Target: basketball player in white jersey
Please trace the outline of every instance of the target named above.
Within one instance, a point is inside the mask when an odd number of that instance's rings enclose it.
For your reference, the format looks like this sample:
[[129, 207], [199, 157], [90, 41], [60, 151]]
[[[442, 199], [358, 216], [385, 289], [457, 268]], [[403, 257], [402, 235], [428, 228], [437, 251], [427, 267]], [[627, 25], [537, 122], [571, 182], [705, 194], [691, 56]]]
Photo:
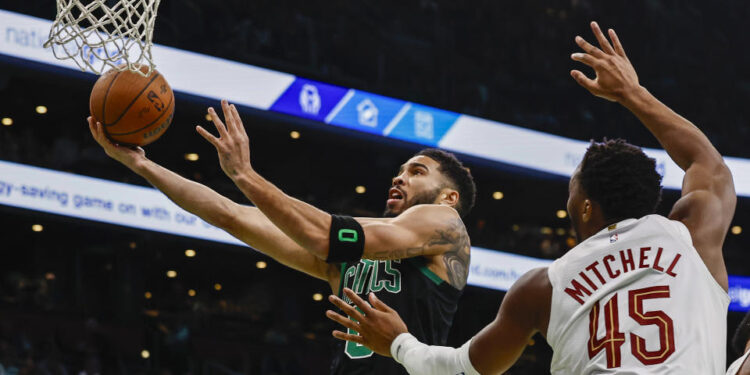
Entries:
[[595, 69], [595, 80], [574, 69], [570, 75], [592, 94], [624, 105], [652, 132], [677, 165], [685, 171], [681, 198], [676, 202], [668, 218], [653, 214], [661, 197], [661, 178], [655, 170], [655, 160], [647, 157], [640, 149], [620, 140], [592, 143], [570, 181], [567, 209], [580, 243], [548, 268], [535, 269], [522, 276], [505, 295], [496, 319], [459, 349], [424, 345], [412, 337], [396, 312], [370, 293], [368, 303], [345, 291], [362, 313], [332, 295], [329, 299], [355, 320], [351, 320], [328, 310], [328, 317], [361, 335], [353, 335], [334, 330], [334, 337], [362, 344], [403, 364], [410, 374], [501, 374], [512, 366], [536, 331], [545, 335], [554, 352], [551, 363], [551, 374], [725, 374], [726, 321], [728, 280], [721, 249], [735, 210], [736, 198], [732, 176], [718, 151], [698, 128], [668, 108], [643, 88], [614, 31], [609, 29], [611, 44], [595, 22], [590, 25], [599, 43], [599, 49], [578, 36], [575, 41], [585, 52], [573, 54], [571, 58]]
[[750, 312], [748, 312], [743, 319], [736, 331], [732, 341], [733, 349], [738, 353], [742, 355], [730, 365], [727, 371], [726, 375], [750, 375], [750, 349]]

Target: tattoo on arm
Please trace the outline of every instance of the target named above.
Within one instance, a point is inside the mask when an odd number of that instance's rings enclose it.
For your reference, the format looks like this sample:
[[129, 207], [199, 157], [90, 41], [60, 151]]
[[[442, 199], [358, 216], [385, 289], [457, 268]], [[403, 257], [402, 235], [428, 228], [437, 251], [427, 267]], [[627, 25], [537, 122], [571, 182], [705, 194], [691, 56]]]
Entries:
[[463, 289], [466, 284], [468, 276], [468, 270], [470, 259], [470, 243], [467, 231], [463, 223], [460, 219], [455, 219], [449, 230], [443, 231], [443, 236], [450, 245], [451, 248], [443, 254], [443, 260], [446, 267], [448, 278], [448, 282], [457, 289]]
[[442, 228], [436, 229], [434, 234], [424, 243], [420, 246], [402, 249], [380, 251], [372, 254], [370, 259], [400, 259], [421, 256], [430, 253], [441, 252], [448, 276], [448, 282], [457, 289], [461, 289], [465, 287], [468, 274], [468, 267], [470, 259], [470, 244], [468, 235], [465, 227], [463, 223], [460, 219], [453, 219]]

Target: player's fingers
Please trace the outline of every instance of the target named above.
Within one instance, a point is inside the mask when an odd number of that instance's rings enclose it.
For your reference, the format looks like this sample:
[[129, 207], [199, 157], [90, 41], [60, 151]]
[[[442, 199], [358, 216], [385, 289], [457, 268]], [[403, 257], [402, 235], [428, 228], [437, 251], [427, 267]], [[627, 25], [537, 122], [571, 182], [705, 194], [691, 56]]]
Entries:
[[231, 103], [231, 111], [236, 122], [237, 128], [237, 130], [243, 134], [246, 134], [246, 131], [237, 109], [235, 105]]
[[210, 116], [212, 121], [217, 129], [218, 132], [220, 137], [225, 137], [227, 133], [227, 128], [219, 117], [219, 116], [216, 112], [213, 107], [209, 107], [208, 112]]
[[228, 102], [226, 99], [222, 99], [221, 104], [225, 122], [226, 122], [226, 126], [229, 133], [237, 132], [236, 124], [235, 120]]
[[601, 48], [605, 53], [610, 54], [610, 55], [615, 53], [613, 48], [601, 30], [597, 22], [593, 21], [595, 22], [591, 22], [591, 28], [595, 36], [598, 41]]
[[580, 36], [576, 36], [575, 41], [585, 52], [598, 58], [606, 57], [606, 54], [596, 47], [592, 45]]
[[96, 142], [102, 146], [105, 147], [110, 145], [110, 143], [104, 134], [101, 123], [96, 122], [89, 116], [89, 124], [90, 130]]
[[360, 322], [363, 318], [362, 314], [353, 307], [342, 300], [336, 296], [331, 295], [328, 300], [339, 308], [350, 317]]
[[219, 140], [199, 125], [197, 126], [196, 127], [196, 131], [205, 139], [214, 146], [218, 148], [219, 142]]
[[357, 335], [349, 334], [336, 330], [335, 329], [332, 333], [333, 337], [334, 337], [341, 340], [347, 341], [351, 341], [359, 344], [364, 345], [364, 340], [362, 336]]
[[359, 309], [366, 315], [372, 313], [372, 307], [365, 301], [350, 289], [348, 288], [344, 288], [344, 292], [350, 300], [352, 300]]
[[599, 66], [600, 65], [600, 61], [591, 55], [590, 54], [582, 53], [574, 53], [571, 55], [571, 59], [582, 63], [593, 68], [595, 68]]
[[330, 310], [326, 311], [326, 316], [330, 319], [334, 321], [349, 329], [355, 330], [355, 331], [359, 332], [360, 325], [355, 322], [349, 318], [341, 315]]
[[100, 131], [96, 123], [92, 117], [87, 117], [88, 122], [90, 131], [95, 140], [98, 142], [100, 137]]
[[378, 298], [373, 292], [369, 292], [369, 300], [371, 305], [377, 310], [384, 312], [390, 312], [392, 309]]
[[98, 142], [98, 132], [95, 124], [92, 117], [90, 116], [86, 118], [88, 119], [87, 120], [90, 131], [94, 139]]
[[616, 53], [621, 56], [627, 58], [626, 54], [622, 45], [614, 29], [609, 29], [608, 32], [611, 39], [613, 43]]
[[598, 87], [595, 81], [588, 78], [581, 72], [577, 70], [571, 70], [571, 76], [575, 79], [577, 83], [585, 88], [590, 91], [594, 90]]

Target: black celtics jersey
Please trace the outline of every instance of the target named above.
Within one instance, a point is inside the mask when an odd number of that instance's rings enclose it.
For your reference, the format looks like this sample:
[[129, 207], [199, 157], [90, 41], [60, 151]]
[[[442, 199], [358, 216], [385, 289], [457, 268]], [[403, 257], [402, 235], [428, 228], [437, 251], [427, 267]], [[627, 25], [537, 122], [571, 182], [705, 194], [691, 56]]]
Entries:
[[[424, 343], [431, 345], [445, 345], [449, 331], [461, 292], [453, 287], [429, 270], [423, 257], [417, 257], [400, 260], [362, 260], [342, 264], [340, 284], [338, 295], [347, 302], [352, 303], [342, 293], [343, 287], [348, 287], [366, 300], [369, 292], [375, 292], [378, 298], [397, 311], [406, 324], [411, 334]], [[403, 367], [391, 358], [381, 356], [356, 343], [335, 340], [331, 374], [338, 375], [379, 374], [377, 375], [407, 374]], [[357, 334], [350, 329], [349, 333]]]

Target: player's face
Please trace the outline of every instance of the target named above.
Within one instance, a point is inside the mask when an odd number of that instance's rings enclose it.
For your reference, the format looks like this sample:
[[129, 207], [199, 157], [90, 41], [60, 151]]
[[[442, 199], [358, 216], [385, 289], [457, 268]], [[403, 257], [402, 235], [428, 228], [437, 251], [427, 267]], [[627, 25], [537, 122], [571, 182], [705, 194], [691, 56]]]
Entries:
[[581, 241], [580, 234], [582, 232], [580, 227], [582, 207], [585, 200], [585, 195], [579, 183], [579, 179], [580, 165], [575, 171], [569, 182], [569, 195], [567, 203], [567, 207], [568, 215], [571, 221], [571, 224], [575, 232], [578, 243]]
[[412, 158], [402, 165], [397, 176], [393, 178], [391, 190], [389, 189], [384, 216], [389, 217], [394, 217], [411, 207], [420, 204], [436, 204], [445, 184], [444, 177], [439, 170], [439, 163], [428, 157], [419, 155]]

